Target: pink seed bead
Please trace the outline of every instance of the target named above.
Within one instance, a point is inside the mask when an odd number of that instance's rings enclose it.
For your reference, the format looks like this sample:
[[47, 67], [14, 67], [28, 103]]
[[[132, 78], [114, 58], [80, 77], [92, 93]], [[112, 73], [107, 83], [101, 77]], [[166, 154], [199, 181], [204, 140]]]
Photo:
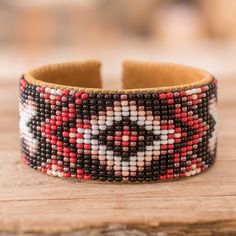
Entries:
[[122, 171], [122, 176], [126, 176], [125, 177], [129, 176], [129, 171]]
[[137, 167], [135, 166], [130, 166], [130, 171], [137, 171]]

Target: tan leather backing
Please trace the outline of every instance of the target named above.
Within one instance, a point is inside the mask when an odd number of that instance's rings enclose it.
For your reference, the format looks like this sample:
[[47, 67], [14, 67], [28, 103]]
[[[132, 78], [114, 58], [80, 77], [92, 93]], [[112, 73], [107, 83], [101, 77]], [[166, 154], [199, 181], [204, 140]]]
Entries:
[[25, 79], [30, 83], [42, 86], [46, 86], [55, 88], [70, 89], [94, 92], [132, 92], [155, 91], [170, 91], [198, 87], [210, 83], [213, 79], [212, 75], [202, 70], [191, 67], [173, 64], [148, 63], [131, 61], [124, 62], [123, 67], [123, 79], [122, 77], [123, 86], [123, 90], [116, 90], [102, 89], [102, 84], [100, 74], [101, 63], [97, 61], [86, 61], [84, 62], [75, 62], [50, 65], [33, 70], [25, 74]]

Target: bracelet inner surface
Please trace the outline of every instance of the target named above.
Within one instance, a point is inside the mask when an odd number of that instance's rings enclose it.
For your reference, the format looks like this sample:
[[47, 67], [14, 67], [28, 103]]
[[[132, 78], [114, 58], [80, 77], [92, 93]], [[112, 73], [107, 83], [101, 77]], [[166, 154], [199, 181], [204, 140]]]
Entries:
[[[191, 67], [173, 64], [147, 63], [129, 61], [123, 62], [123, 75], [122, 79], [123, 91], [127, 90], [128, 92], [133, 90], [140, 91], [150, 90], [161, 91], [173, 91], [177, 89], [187, 89], [196, 86], [200, 86], [208, 83], [213, 79], [210, 74], [202, 70]], [[29, 72], [25, 74], [25, 79], [32, 83], [46, 86], [71, 88], [83, 90], [83, 88], [89, 90], [94, 88], [98, 92], [107, 92], [105, 91], [121, 92], [118, 90], [107, 90], [102, 88], [102, 83], [100, 73], [101, 64], [96, 61], [89, 61], [85, 62], [76, 62], [45, 66]]]

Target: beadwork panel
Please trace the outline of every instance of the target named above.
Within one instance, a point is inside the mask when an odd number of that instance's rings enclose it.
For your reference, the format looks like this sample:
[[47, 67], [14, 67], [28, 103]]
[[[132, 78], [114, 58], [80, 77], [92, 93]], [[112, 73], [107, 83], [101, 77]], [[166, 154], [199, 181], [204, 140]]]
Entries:
[[82, 92], [73, 90], [64, 90], [46, 87], [42, 87], [30, 84], [23, 77], [20, 81], [20, 129], [23, 161], [35, 169], [53, 176], [69, 178], [117, 181], [154, 181], [187, 177], [198, 174], [209, 167], [214, 163], [216, 155], [216, 105], [217, 101], [216, 88], [216, 80], [204, 86], [187, 90], [163, 93], [123, 93], [117, 94], [108, 93], [103, 94]]

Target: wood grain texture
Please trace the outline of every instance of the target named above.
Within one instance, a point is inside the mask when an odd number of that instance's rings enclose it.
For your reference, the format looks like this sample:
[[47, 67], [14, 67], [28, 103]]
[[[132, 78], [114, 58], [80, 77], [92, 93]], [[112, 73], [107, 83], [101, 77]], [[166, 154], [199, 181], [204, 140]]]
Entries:
[[236, 235], [236, 149], [236, 95], [234, 91], [235, 81], [228, 78], [220, 82], [219, 97], [219, 141], [217, 162], [210, 170], [198, 176], [180, 181], [144, 184], [110, 184], [95, 182], [82, 182], [60, 179], [44, 175], [22, 164], [20, 160], [18, 128], [18, 96], [17, 82], [1, 82], [0, 87], [0, 198], [0, 232], [7, 232], [11, 235], [30, 233], [44, 234], [57, 233], [61, 235], [145, 235], [221, 235]]

